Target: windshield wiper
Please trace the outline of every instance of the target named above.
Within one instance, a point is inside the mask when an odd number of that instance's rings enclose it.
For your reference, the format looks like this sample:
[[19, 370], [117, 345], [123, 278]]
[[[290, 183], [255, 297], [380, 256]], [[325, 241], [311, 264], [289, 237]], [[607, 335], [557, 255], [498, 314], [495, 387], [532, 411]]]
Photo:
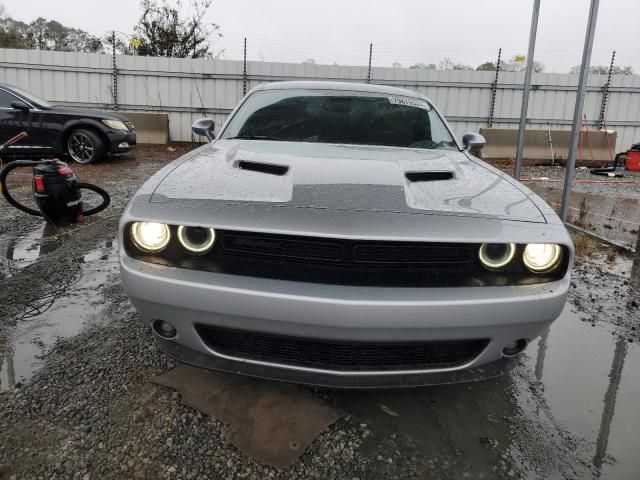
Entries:
[[281, 139], [279, 138], [261, 135], [237, 135], [239, 136], [235, 136], [226, 138], [227, 139], [235, 139], [254, 140], [271, 140], [280, 141]]

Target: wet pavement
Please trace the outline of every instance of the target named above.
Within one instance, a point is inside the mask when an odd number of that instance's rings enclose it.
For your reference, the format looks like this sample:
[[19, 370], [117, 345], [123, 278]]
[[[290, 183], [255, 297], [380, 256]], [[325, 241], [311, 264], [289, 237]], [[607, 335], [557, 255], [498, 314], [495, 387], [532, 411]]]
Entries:
[[[621, 256], [608, 261], [604, 253], [580, 262], [568, 304], [549, 331], [529, 346], [514, 372], [496, 379], [470, 384], [448, 385], [412, 389], [363, 391], [315, 390], [316, 394], [345, 410], [349, 416], [347, 427], [355, 431], [361, 440], [360, 453], [376, 464], [376, 473], [395, 468], [396, 463], [411, 464], [411, 474], [417, 478], [592, 478], [623, 479], [640, 478], [640, 337], [640, 311], [630, 298], [638, 298], [626, 283], [632, 260]], [[0, 310], [0, 389], [10, 393], [48, 369], [48, 352], [58, 347], [60, 338], [74, 339], [79, 333], [97, 331], [117, 319], [113, 311], [119, 289], [116, 230], [117, 214], [141, 180], [168, 160], [160, 157], [153, 162], [128, 164], [128, 183], [113, 179], [117, 169], [105, 176], [105, 181], [124, 196], [104, 216], [66, 233], [50, 231], [38, 219], [24, 218], [2, 206], [0, 214], [9, 216], [8, 228], [0, 226], [0, 286], [0, 300], [5, 307], [9, 299], [19, 307]], [[57, 356], [85, 354], [81, 347], [62, 346]], [[154, 350], [150, 340], [143, 350]], [[39, 291], [31, 298], [30, 289]]]

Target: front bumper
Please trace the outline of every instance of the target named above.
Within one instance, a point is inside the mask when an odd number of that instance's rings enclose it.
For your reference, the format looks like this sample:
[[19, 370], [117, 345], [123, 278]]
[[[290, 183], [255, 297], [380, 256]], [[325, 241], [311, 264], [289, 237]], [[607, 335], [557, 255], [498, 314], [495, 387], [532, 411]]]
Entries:
[[[177, 330], [176, 338], [169, 341], [156, 337], [160, 348], [180, 361], [204, 367], [282, 380], [340, 387], [401, 386], [467, 381], [491, 377], [507, 371], [515, 363], [502, 355], [503, 348], [518, 339], [533, 340], [557, 318], [564, 307], [569, 285], [568, 276], [556, 282], [516, 287], [395, 288], [352, 287], [272, 280], [165, 267], [133, 259], [121, 251], [121, 273], [124, 287], [136, 308], [147, 321], [160, 319], [171, 323]], [[472, 361], [454, 368], [392, 371], [333, 371], [228, 356], [210, 349], [195, 329], [196, 324], [311, 339], [383, 342], [489, 339], [489, 345]]]
[[125, 132], [117, 131], [113, 131], [109, 133], [109, 137], [111, 146], [110, 149], [110, 153], [124, 153], [130, 151], [136, 147], [136, 133], [131, 131]]

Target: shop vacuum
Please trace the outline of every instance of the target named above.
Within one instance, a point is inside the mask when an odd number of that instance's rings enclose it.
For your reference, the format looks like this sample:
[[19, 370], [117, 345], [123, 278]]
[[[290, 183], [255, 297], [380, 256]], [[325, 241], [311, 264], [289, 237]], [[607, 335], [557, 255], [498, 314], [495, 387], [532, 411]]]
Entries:
[[[8, 163], [0, 172], [0, 190], [7, 201], [16, 208], [31, 215], [40, 216], [50, 223], [56, 226], [66, 226], [72, 223], [82, 223], [86, 216], [95, 214], [105, 209], [110, 204], [110, 198], [107, 192], [95, 185], [79, 182], [70, 167], [65, 163], [57, 159], [46, 159], [44, 160], [18, 160]], [[11, 194], [7, 188], [6, 181], [8, 175], [13, 169], [31, 167], [33, 174], [32, 184], [33, 194], [38, 210], [26, 206], [18, 202]], [[83, 211], [81, 193], [82, 189], [93, 191], [103, 199], [100, 205]], [[0, 154], [9, 146], [27, 137], [27, 132], [22, 132], [0, 146]]]

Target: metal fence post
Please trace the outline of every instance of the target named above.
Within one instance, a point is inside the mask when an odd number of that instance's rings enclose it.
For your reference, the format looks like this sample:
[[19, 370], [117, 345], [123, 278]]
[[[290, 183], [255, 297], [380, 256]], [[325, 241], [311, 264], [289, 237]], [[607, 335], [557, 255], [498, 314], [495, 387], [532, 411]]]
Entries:
[[112, 33], [112, 98], [113, 106], [114, 110], [118, 110], [118, 82], [117, 73], [116, 50], [116, 34], [115, 29]]
[[496, 72], [494, 82], [492, 86], [492, 94], [490, 108], [489, 118], [488, 125], [490, 129], [493, 125], [493, 118], [495, 109], [495, 105], [497, 90], [498, 81], [501, 63], [501, 48], [499, 48], [496, 66]]
[[243, 98], [246, 94], [247, 90], [247, 40], [245, 36], [244, 41], [244, 45], [243, 66]]
[[565, 223], [568, 218], [570, 192], [571, 192], [573, 182], [576, 157], [576, 153], [578, 148], [578, 138], [580, 131], [590, 63], [596, 24], [599, 0], [591, 0], [589, 15], [579, 80], [570, 141], [569, 150], [566, 167], [565, 177], [560, 216]]
[[601, 107], [599, 123], [601, 129], [605, 128], [606, 120], [605, 121], [607, 104], [609, 93], [609, 91], [614, 63], [615, 56], [616, 52], [613, 50], [612, 54], [607, 80], [603, 88], [603, 95]]
[[635, 251], [635, 255], [634, 260], [631, 271], [631, 279], [630, 284], [636, 289], [640, 290], [640, 233], [639, 231], [636, 244]]
[[366, 83], [369, 84], [371, 83], [371, 79], [372, 61], [372, 43], [370, 43], [369, 53], [368, 72]]
[[533, 68], [535, 46], [540, 5], [540, 0], [534, 0], [531, 23], [528, 50], [526, 61], [526, 66], [522, 100], [521, 113], [520, 117], [514, 177], [519, 180], [522, 161], [525, 137], [526, 122], [528, 111], [528, 105], [531, 79]]

